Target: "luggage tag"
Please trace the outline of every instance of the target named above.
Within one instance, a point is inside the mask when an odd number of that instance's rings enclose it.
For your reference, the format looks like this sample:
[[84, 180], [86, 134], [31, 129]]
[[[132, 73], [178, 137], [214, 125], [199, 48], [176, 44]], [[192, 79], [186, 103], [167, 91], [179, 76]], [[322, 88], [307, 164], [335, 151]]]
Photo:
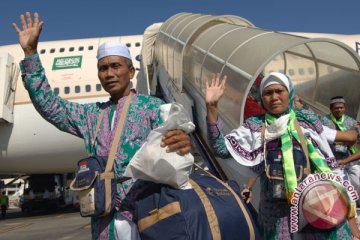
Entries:
[[79, 200], [81, 215], [84, 216], [90, 216], [95, 213], [95, 195], [94, 188], [92, 187], [88, 189], [83, 191], [78, 192]]
[[[286, 195], [285, 193], [285, 189], [284, 180], [273, 180], [273, 198], [283, 199]], [[284, 178], [282, 169], [274, 169], [273, 176], [281, 177]], [[277, 158], [273, 159], [274, 163], [281, 163], [282, 157], [282, 152], [280, 151], [279, 150]]]

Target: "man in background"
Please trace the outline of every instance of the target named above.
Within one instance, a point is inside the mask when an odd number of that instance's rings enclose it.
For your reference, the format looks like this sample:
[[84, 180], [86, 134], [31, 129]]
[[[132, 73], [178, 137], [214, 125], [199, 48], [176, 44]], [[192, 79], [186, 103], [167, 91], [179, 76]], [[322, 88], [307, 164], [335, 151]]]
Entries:
[[341, 96], [337, 96], [330, 99], [330, 114], [322, 117], [322, 121], [324, 125], [336, 130], [343, 132], [349, 130], [358, 130], [358, 136], [357, 143], [351, 146], [342, 142], [334, 142], [331, 146], [332, 150], [337, 161], [341, 163], [344, 171], [345, 176], [348, 178], [359, 194], [360, 186], [360, 169], [359, 160], [355, 161], [346, 161], [345, 166], [342, 160], [347, 158], [351, 155], [357, 153], [359, 150], [357, 145], [360, 140], [358, 124], [356, 120], [345, 114], [346, 110], [346, 103], [345, 99]]
[[5, 218], [6, 216], [6, 212], [9, 206], [9, 201], [8, 196], [7, 196], [5, 191], [3, 191], [0, 198], [1, 208], [2, 218]]

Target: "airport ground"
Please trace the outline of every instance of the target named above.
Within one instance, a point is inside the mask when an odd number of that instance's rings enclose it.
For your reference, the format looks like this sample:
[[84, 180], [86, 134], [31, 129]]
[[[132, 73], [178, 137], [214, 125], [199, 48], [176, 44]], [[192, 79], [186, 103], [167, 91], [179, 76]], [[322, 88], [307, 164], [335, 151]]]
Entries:
[[49, 213], [42, 211], [34, 212], [30, 215], [21, 212], [21, 209], [17, 208], [13, 208], [8, 210], [6, 218], [0, 218], [0, 239], [3, 240], [39, 240], [37, 239], [46, 240], [69, 240], [73, 239], [80, 240], [86, 240], [91, 239], [90, 224], [90, 218], [82, 218], [77, 209], [65, 209]]
[[[0, 218], [0, 240], [19, 240], [17, 239], [27, 240], [70, 240], [74, 239], [79, 240], [86, 240], [91, 239], [90, 224], [90, 219], [81, 217], [77, 209], [67, 209], [51, 213], [47, 213], [42, 211], [34, 212], [30, 215], [27, 215], [21, 212], [20, 208], [13, 208], [8, 211], [6, 218]], [[360, 213], [360, 209], [358, 209], [358, 216]]]

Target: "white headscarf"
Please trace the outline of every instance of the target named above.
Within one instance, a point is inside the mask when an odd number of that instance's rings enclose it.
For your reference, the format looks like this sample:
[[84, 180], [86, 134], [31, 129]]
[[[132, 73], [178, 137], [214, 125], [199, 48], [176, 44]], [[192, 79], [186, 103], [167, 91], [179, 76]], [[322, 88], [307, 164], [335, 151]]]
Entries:
[[262, 79], [260, 86], [260, 94], [262, 99], [263, 90], [267, 87], [274, 84], [279, 84], [284, 85], [287, 89], [289, 93], [290, 91], [290, 85], [289, 80], [287, 76], [279, 72], [271, 72], [271, 73], [264, 77], [264, 79]]
[[121, 56], [127, 58], [131, 60], [131, 55], [128, 47], [125, 45], [121, 43], [117, 42], [105, 42], [99, 46], [97, 53], [97, 59], [99, 60], [103, 58], [103, 57], [112, 56]]
[[[264, 160], [262, 153], [263, 150], [261, 132], [263, 118], [260, 116], [256, 116], [248, 119], [243, 125], [238, 128], [233, 130], [225, 136], [225, 142], [227, 149], [235, 160], [237, 162], [244, 166], [252, 167], [258, 165]], [[301, 129], [304, 135], [311, 139], [311, 141], [316, 143], [316, 149], [319, 155], [325, 159], [333, 169], [336, 165], [336, 160], [333, 155], [329, 145], [327, 142], [327, 138], [322, 128], [320, 121], [316, 115], [305, 110], [297, 110], [303, 112], [303, 115], [314, 115], [311, 117], [316, 118], [315, 124], [308, 122], [300, 126]], [[265, 76], [260, 85], [261, 97], [264, 89], [273, 84], [280, 84], [286, 87], [289, 92], [289, 107], [292, 106], [295, 94], [293, 84], [286, 75], [278, 72], [273, 72]], [[277, 119], [272, 125], [266, 125], [265, 134], [265, 142], [268, 142], [281, 136], [287, 129], [287, 124], [289, 120], [289, 114], [285, 114]], [[297, 116], [299, 122], [302, 121], [306, 122], [304, 117], [301, 119]]]

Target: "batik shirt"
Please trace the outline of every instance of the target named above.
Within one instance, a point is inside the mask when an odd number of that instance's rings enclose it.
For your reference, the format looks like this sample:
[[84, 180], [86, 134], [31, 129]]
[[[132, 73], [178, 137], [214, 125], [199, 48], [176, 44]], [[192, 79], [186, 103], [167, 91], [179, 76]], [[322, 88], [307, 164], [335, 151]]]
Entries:
[[[24, 84], [35, 107], [42, 117], [62, 131], [70, 133], [83, 139], [85, 144], [86, 151], [88, 155], [108, 156], [116, 129], [126, 97], [119, 99], [118, 104], [114, 118], [114, 126], [110, 126], [112, 121], [109, 119], [111, 108], [114, 108], [114, 102], [110, 101], [99, 103], [81, 104], [68, 101], [61, 98], [52, 91], [47, 79], [38, 54], [35, 54], [24, 59], [20, 65]], [[117, 151], [115, 160], [114, 169], [117, 178], [122, 177], [126, 167], [133, 156], [145, 141], [147, 136], [151, 130], [158, 127], [162, 124], [162, 120], [160, 116], [160, 106], [164, 101], [154, 97], [137, 94], [135, 94], [130, 106]], [[113, 233], [114, 219], [113, 214], [103, 218], [92, 218], [92, 235], [93, 239], [113, 239]], [[134, 180], [131, 179], [117, 186], [118, 194], [117, 207], [121, 206], [121, 201], [132, 186]], [[93, 142], [97, 123], [101, 111], [106, 111], [93, 147]], [[132, 218], [128, 215], [124, 212], [125, 217]]]

